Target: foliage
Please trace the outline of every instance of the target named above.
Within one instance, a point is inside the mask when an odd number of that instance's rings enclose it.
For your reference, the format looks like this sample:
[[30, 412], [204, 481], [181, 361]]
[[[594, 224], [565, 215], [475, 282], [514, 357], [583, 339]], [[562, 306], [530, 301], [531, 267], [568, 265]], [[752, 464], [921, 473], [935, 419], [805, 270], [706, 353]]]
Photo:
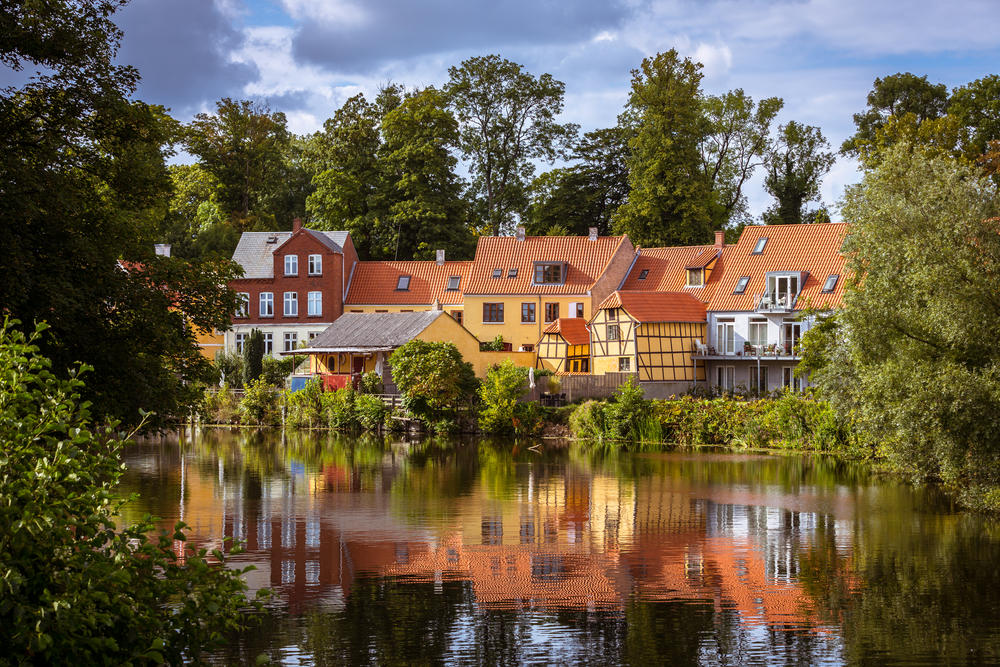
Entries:
[[314, 428], [325, 424], [323, 401], [324, 394], [320, 378], [311, 378], [300, 391], [290, 392], [285, 393], [285, 402], [287, 406], [287, 413], [286, 424], [292, 428]]
[[243, 368], [244, 382], [247, 383], [257, 380], [263, 372], [264, 341], [262, 332], [256, 328], [251, 331], [244, 344], [244, 351]]
[[224, 349], [217, 352], [214, 362], [216, 368], [223, 382], [231, 386], [241, 387], [243, 383], [243, 370], [244, 358], [236, 352], [229, 352]]
[[260, 376], [266, 382], [272, 386], [280, 389], [284, 388], [288, 376], [294, 372], [296, 360], [293, 356], [280, 359], [270, 356], [268, 356], [262, 359], [262, 371]]
[[384, 389], [382, 378], [377, 372], [371, 371], [361, 374], [358, 390], [362, 394], [382, 394]]
[[777, 141], [767, 156], [766, 161], [765, 189], [776, 199], [776, 203], [764, 214], [765, 224], [798, 224], [805, 221], [806, 212], [805, 207], [806, 203], [817, 199], [822, 178], [829, 172], [835, 160], [834, 154], [829, 150], [829, 145], [818, 128], [791, 121], [779, 128]]
[[568, 418], [570, 430], [574, 437], [585, 440], [602, 441], [605, 433], [604, 402], [595, 400], [587, 400], [575, 408]]
[[449, 68], [449, 83], [445, 89], [460, 125], [460, 145], [463, 155], [470, 160], [470, 169], [473, 179], [471, 194], [476, 200], [481, 222], [481, 233], [493, 235], [512, 231], [515, 216], [521, 216], [527, 208], [526, 192], [537, 160], [551, 161], [564, 155], [577, 130], [576, 125], [561, 125], [556, 120], [563, 107], [564, 84], [546, 73], [536, 78], [518, 64], [494, 55], [466, 59], [457, 67]]
[[419, 417], [434, 420], [444, 412], [451, 412], [471, 396], [475, 395], [477, 382], [471, 364], [463, 360], [456, 346], [452, 343], [430, 342], [414, 339], [395, 350], [389, 358], [394, 380], [405, 397], [408, 409]]
[[368, 431], [377, 432], [381, 430], [384, 424], [387, 412], [386, 407], [380, 397], [369, 394], [357, 394], [355, 397], [355, 410], [356, 418], [361, 428]]
[[849, 155], [858, 155], [866, 144], [871, 144], [876, 140], [877, 134], [890, 117], [913, 114], [918, 123], [938, 118], [944, 115], [948, 102], [948, 93], [945, 84], [931, 84], [925, 76], [918, 77], [908, 72], [874, 79], [873, 87], [867, 97], [867, 109], [853, 116], [858, 131], [843, 143], [840, 151]]
[[337, 430], [351, 430], [357, 427], [358, 423], [355, 407], [356, 394], [351, 386], [336, 390], [323, 393], [321, 399], [323, 413], [330, 428]]
[[[242, 574], [251, 568], [232, 570], [210, 560], [223, 561], [224, 554], [186, 546], [183, 523], [158, 537], [149, 534], [153, 527], [149, 517], [136, 525], [115, 525], [125, 503], [117, 498], [116, 488], [124, 468], [121, 456], [123, 444], [110, 427], [98, 430], [92, 426], [88, 404], [81, 399], [82, 382], [75, 371], [67, 381], [58, 379], [36, 345], [43, 326], [27, 338], [6, 321], [0, 331], [0, 440], [4, 444], [0, 456], [0, 629], [0, 641], [6, 659], [43, 664], [124, 664], [142, 662], [177, 664], [202, 661], [204, 649], [218, 644], [224, 633], [240, 627], [247, 602]], [[177, 543], [183, 546], [184, 560], [174, 553]]]
[[505, 342], [502, 334], [497, 334], [497, 336], [492, 340], [480, 343], [480, 350], [483, 351], [503, 352], [505, 348]]
[[223, 384], [219, 389], [214, 391], [210, 389], [206, 390], [200, 407], [199, 414], [201, 421], [210, 424], [230, 424], [237, 423], [240, 413], [240, 405], [228, 384]]
[[644, 398], [644, 391], [634, 377], [630, 376], [626, 382], [621, 384], [616, 390], [612, 401], [605, 406], [604, 413], [604, 419], [608, 436], [613, 439], [622, 440], [640, 440], [640, 425], [649, 408], [648, 402]]
[[527, 369], [516, 365], [509, 359], [505, 359], [503, 362], [488, 369], [486, 376], [479, 388], [480, 407], [479, 412], [479, 428], [487, 433], [508, 433], [513, 431], [515, 427], [514, 421], [518, 400], [527, 390]]
[[239, 407], [242, 423], [260, 426], [272, 426], [280, 423], [279, 394], [271, 383], [262, 377], [255, 380], [252, 380], [245, 385], [245, 393]]

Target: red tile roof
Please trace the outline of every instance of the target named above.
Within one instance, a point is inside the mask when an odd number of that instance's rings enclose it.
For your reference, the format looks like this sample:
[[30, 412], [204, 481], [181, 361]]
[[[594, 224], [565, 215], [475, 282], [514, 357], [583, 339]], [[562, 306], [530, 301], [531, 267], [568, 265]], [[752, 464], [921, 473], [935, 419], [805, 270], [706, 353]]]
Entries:
[[[656, 248], [643, 248], [621, 288], [625, 290], [683, 292], [688, 293], [704, 302], [709, 302], [721, 278], [726, 260], [732, 246], [725, 247], [720, 254], [715, 245]], [[686, 287], [686, 268], [704, 268], [714, 260], [715, 264], [707, 272], [705, 286], [700, 288]], [[644, 280], [639, 278], [644, 270], [649, 272]]]
[[613, 293], [599, 305], [599, 309], [621, 308], [640, 323], [666, 322], [706, 322], [706, 304], [686, 292], [655, 292], [619, 290]]
[[[440, 265], [433, 261], [361, 261], [356, 264], [344, 305], [393, 305], [409, 305], [432, 304], [436, 298], [443, 305], [463, 304], [463, 291], [466, 287], [471, 261], [448, 261]], [[411, 275], [409, 290], [396, 290], [400, 275]], [[459, 290], [447, 290], [449, 276], [461, 276]]]
[[[585, 294], [602, 275], [617, 250], [626, 243], [631, 255], [631, 244], [625, 236], [599, 237], [593, 241], [584, 236], [528, 236], [522, 242], [513, 237], [483, 237], [479, 239], [466, 293], [491, 295], [512, 294]], [[564, 283], [537, 285], [532, 282], [535, 262], [566, 262], [567, 273]], [[510, 269], [517, 269], [517, 277], [509, 278]], [[499, 278], [492, 278], [495, 269], [502, 270]]]
[[[811, 224], [749, 226], [744, 229], [737, 244], [726, 249], [724, 273], [708, 306], [712, 311], [753, 311], [766, 288], [766, 273], [782, 271], [796, 272], [803, 271], [808, 272], [795, 308], [802, 309], [808, 306], [823, 309], [839, 306], [842, 300], [846, 275], [845, 258], [840, 252], [848, 227], [845, 223]], [[820, 293], [828, 277], [833, 274], [839, 275], [834, 291], [828, 294]], [[738, 282], [743, 276], [750, 277], [743, 294], [733, 294]], [[761, 254], [755, 255], [751, 252], [762, 236], [768, 239]]]
[[546, 328], [543, 333], [548, 334], [552, 333], [559, 334], [571, 345], [587, 345], [590, 341], [590, 333], [587, 328], [586, 321], [582, 318], [559, 318]]

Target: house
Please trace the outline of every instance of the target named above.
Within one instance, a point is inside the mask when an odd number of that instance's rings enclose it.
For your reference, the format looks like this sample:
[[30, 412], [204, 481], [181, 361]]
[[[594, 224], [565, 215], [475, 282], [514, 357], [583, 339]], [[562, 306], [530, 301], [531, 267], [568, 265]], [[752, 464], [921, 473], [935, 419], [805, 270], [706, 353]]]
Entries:
[[532, 351], [548, 326], [561, 318], [589, 319], [596, 306], [618, 287], [635, 259], [635, 250], [627, 236], [599, 237], [595, 227], [587, 237], [526, 236], [521, 226], [514, 237], [480, 237], [464, 294], [464, 325], [481, 341], [490, 341], [501, 335], [508, 349]]
[[715, 245], [705, 245], [651, 248], [643, 248], [637, 251], [636, 260], [619, 289], [627, 291], [666, 292], [685, 292], [706, 303], [710, 300], [724, 273], [726, 250], [724, 230], [715, 232]]
[[254, 329], [260, 329], [264, 337], [265, 354], [292, 350], [314, 338], [342, 314], [347, 283], [359, 260], [349, 234], [343, 231], [318, 231], [304, 228], [296, 218], [291, 232], [243, 232], [232, 259], [243, 267], [244, 277], [232, 281], [229, 286], [242, 296], [242, 306], [234, 316], [232, 329], [225, 335], [225, 349], [241, 352], [249, 333]]
[[632, 373], [644, 387], [649, 397], [661, 397], [688, 391], [694, 383], [705, 379], [704, 363], [698, 364], [693, 357], [698, 343], [705, 339], [706, 305], [690, 294], [681, 292], [648, 292], [619, 290], [608, 296], [599, 306], [589, 325], [592, 374]]
[[738, 243], [725, 250], [725, 269], [707, 306], [707, 346], [695, 357], [706, 364], [709, 384], [727, 391], [742, 387], [751, 392], [760, 393], [784, 387], [801, 390], [807, 382], [794, 377], [794, 370], [800, 360], [798, 345], [802, 336], [816, 321], [816, 313], [831, 310], [841, 304], [844, 291], [845, 259], [840, 252], [849, 227], [843, 223], [749, 226], [744, 229]]
[[570, 317], [558, 319], [546, 328], [536, 347], [537, 360], [536, 367], [551, 370], [558, 373], [590, 373], [590, 332], [583, 318]]

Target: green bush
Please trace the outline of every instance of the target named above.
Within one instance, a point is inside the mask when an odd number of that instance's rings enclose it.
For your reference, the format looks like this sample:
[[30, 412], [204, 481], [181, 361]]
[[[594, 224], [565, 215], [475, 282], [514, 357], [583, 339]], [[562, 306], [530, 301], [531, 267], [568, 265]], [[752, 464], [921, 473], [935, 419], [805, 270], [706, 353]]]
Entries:
[[604, 411], [605, 405], [602, 401], [588, 400], [576, 407], [569, 417], [569, 428], [574, 437], [585, 440], [603, 441], [605, 433]]
[[505, 343], [502, 334], [498, 334], [493, 340], [480, 343], [480, 351], [491, 351], [500, 352], [504, 351]]
[[361, 394], [382, 394], [384, 388], [382, 378], [376, 371], [370, 371], [365, 373], [361, 376], [358, 389]]
[[381, 399], [377, 396], [369, 394], [358, 394], [355, 398], [355, 414], [358, 422], [363, 429], [368, 431], [377, 432], [382, 429], [386, 416], [387, 411], [385, 405]]
[[477, 382], [471, 365], [463, 360], [456, 346], [452, 343], [411, 340], [393, 352], [389, 360], [395, 382], [404, 396], [407, 409], [417, 417], [432, 422], [440, 418], [455, 419], [455, 411], [463, 404], [469, 403], [476, 394]]
[[199, 416], [203, 422], [213, 424], [233, 424], [239, 422], [239, 402], [227, 384], [223, 384], [218, 390], [206, 390], [199, 411]]
[[244, 397], [240, 403], [239, 410], [243, 423], [261, 426], [272, 426], [280, 423], [279, 400], [279, 394], [271, 384], [262, 377], [252, 381], [244, 387], [245, 391]]
[[301, 390], [295, 392], [285, 391], [285, 402], [287, 406], [287, 425], [293, 428], [315, 428], [325, 425], [322, 398], [324, 392], [319, 378], [311, 378]]
[[351, 430], [357, 428], [358, 422], [355, 407], [356, 394], [351, 386], [336, 390], [323, 393], [322, 400], [323, 414], [330, 428], [337, 430]]
[[[97, 429], [91, 421], [88, 404], [79, 398], [84, 385], [76, 370], [65, 380], [57, 378], [36, 345], [42, 326], [29, 339], [5, 322], [0, 331], [0, 593], [0, 662], [16, 664], [179, 664], [202, 661], [204, 649], [218, 645], [246, 619], [241, 610], [250, 605], [241, 575], [251, 568], [234, 570], [209, 560], [225, 561], [225, 553], [187, 547], [183, 523], [157, 537], [150, 517], [132, 526], [117, 523], [125, 504], [117, 485], [123, 472], [122, 449], [126, 443], [109, 427]], [[177, 542], [184, 544], [182, 560], [174, 553]]]
[[244, 385], [259, 378], [263, 371], [264, 340], [262, 332], [258, 329], [253, 329], [244, 344], [243, 377]]
[[543, 419], [543, 408], [536, 402], [531, 401], [516, 404], [512, 421], [514, 433], [519, 436], [534, 436], [540, 433], [544, 424]]
[[514, 417], [518, 398], [526, 392], [527, 369], [516, 365], [511, 360], [507, 359], [501, 363], [488, 369], [486, 377], [479, 386], [479, 394], [481, 405], [478, 416], [480, 430], [491, 433], [508, 433], [515, 430]]
[[244, 384], [244, 378], [243, 367], [244, 361], [243, 357], [235, 353], [230, 353], [222, 350], [216, 355], [215, 362], [215, 366], [221, 377], [224, 384], [231, 386], [240, 387]]
[[291, 357], [280, 359], [268, 356], [263, 359], [261, 376], [266, 382], [272, 386], [280, 389], [284, 388], [287, 377], [294, 371], [295, 360]]
[[619, 440], [639, 440], [640, 424], [649, 410], [649, 402], [644, 399], [644, 392], [634, 377], [630, 377], [627, 381], [619, 386], [612, 401], [606, 405], [604, 412], [604, 422], [608, 437]]

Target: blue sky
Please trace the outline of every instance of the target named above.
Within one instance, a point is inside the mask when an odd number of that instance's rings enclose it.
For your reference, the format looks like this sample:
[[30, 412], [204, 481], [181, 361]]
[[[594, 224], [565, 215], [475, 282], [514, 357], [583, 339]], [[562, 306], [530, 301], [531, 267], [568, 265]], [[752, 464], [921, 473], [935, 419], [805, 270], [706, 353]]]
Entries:
[[[260, 98], [288, 116], [290, 128], [299, 134], [314, 131], [352, 94], [373, 92], [388, 80], [414, 86], [445, 83], [448, 67], [474, 55], [496, 53], [520, 63], [536, 75], [547, 71], [566, 83], [565, 120], [579, 123], [584, 130], [613, 125], [627, 96], [631, 70], [647, 56], [672, 48], [705, 64], [704, 88], [712, 94], [739, 87], [755, 98], [780, 95], [786, 102], [780, 118], [819, 126], [835, 148], [853, 131], [852, 114], [862, 109], [873, 78], [907, 70], [953, 87], [998, 71], [1000, 3], [993, 0], [891, 2], [876, 0], [508, 0], [504, 2], [472, 0], [132, 0], [117, 19], [126, 32], [119, 58], [137, 66], [143, 76], [138, 97], [168, 106], [184, 121], [222, 96]], [[823, 185], [823, 201], [834, 204], [846, 185], [858, 179], [854, 163], [841, 158]], [[751, 208], [759, 214], [770, 202], [757, 177], [749, 188]]]

